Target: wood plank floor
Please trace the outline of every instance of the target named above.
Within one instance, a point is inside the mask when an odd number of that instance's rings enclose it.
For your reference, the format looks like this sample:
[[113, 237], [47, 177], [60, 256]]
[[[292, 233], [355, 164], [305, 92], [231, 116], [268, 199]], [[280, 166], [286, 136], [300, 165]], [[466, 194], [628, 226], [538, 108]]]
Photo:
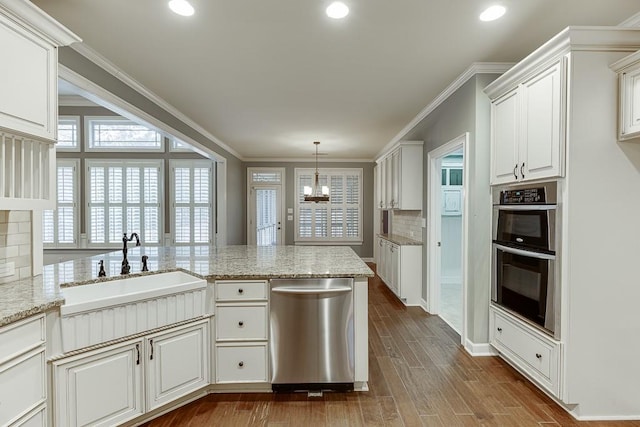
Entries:
[[306, 393], [250, 394], [212, 394], [147, 423], [147, 427], [188, 426], [445, 426], [639, 426], [640, 422], [577, 422], [550, 399], [498, 357], [471, 357], [459, 345], [460, 337], [437, 316], [433, 316], [416, 307], [405, 308], [377, 277], [369, 279], [369, 355], [370, 371], [369, 392], [339, 393], [326, 393], [320, 398], [308, 398]]

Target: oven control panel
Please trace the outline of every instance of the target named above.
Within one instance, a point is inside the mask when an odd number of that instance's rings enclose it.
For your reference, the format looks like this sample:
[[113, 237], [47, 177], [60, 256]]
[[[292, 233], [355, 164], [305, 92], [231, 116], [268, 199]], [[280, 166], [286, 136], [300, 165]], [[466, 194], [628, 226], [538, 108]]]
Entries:
[[546, 195], [544, 187], [540, 187], [536, 188], [530, 188], [514, 190], [505, 190], [500, 192], [500, 204], [541, 204], [546, 203]]

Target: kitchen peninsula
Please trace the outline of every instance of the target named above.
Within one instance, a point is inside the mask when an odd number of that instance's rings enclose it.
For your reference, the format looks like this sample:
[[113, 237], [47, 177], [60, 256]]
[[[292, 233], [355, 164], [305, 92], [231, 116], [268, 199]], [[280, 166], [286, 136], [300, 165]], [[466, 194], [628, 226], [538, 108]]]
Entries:
[[[0, 301], [0, 338], [16, 341], [16, 349], [9, 356], [16, 357], [18, 369], [23, 357], [35, 365], [47, 362], [45, 378], [36, 378], [31, 382], [42, 384], [42, 393], [26, 397], [23, 405], [17, 404], [14, 419], [29, 416], [37, 410], [37, 416], [49, 418], [49, 425], [74, 425], [96, 422], [110, 424], [137, 423], [212, 392], [267, 391], [271, 389], [269, 369], [269, 284], [272, 279], [304, 279], [345, 278], [353, 280], [353, 360], [355, 375], [354, 390], [366, 390], [368, 377], [367, 278], [374, 274], [349, 247], [307, 246], [252, 247], [248, 246], [186, 246], [182, 247], [138, 247], [127, 250], [132, 273], [124, 276], [119, 274], [123, 257], [122, 251], [46, 266], [42, 275], [2, 285], [3, 297]], [[112, 283], [133, 286], [132, 280], [146, 282], [145, 287], [161, 286], [164, 277], [175, 272], [202, 282], [202, 289], [186, 293], [149, 298], [143, 295], [137, 299], [71, 314], [64, 295], [72, 289], [106, 288]], [[107, 276], [98, 278], [99, 260], [103, 260]], [[143, 255], [147, 255], [149, 272], [141, 272]], [[96, 391], [94, 381], [105, 381], [105, 386]], [[28, 335], [33, 339], [34, 343], [17, 342]], [[81, 341], [87, 336], [94, 341]], [[34, 345], [38, 353], [32, 357]]]

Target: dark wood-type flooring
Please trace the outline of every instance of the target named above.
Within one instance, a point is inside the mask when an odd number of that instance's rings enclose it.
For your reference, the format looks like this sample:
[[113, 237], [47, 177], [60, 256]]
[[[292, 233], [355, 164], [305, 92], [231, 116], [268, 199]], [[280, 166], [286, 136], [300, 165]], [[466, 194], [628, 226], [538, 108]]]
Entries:
[[640, 426], [640, 422], [578, 422], [507, 364], [498, 357], [471, 357], [460, 346], [460, 336], [437, 316], [433, 316], [416, 307], [405, 308], [377, 277], [369, 279], [369, 392], [337, 393], [326, 393], [320, 398], [308, 398], [306, 393], [211, 394], [144, 425], [149, 427], [182, 426], [450, 426]]

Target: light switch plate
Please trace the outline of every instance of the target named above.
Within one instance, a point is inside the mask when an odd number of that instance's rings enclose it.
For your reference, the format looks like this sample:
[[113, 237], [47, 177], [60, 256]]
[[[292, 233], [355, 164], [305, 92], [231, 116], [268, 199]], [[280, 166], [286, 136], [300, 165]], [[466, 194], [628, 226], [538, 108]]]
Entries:
[[289, 214], [293, 214], [293, 208], [287, 208], [287, 213]]
[[293, 215], [288, 215], [287, 218], [288, 221], [293, 221]]

